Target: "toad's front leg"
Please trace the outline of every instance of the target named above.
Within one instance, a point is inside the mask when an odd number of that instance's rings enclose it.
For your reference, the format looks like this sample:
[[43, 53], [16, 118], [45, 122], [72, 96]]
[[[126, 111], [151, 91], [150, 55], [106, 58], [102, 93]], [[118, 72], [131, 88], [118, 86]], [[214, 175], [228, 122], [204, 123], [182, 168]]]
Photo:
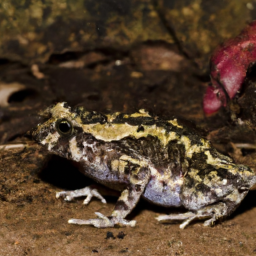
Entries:
[[84, 220], [78, 219], [70, 219], [68, 222], [72, 224], [85, 225], [92, 225], [99, 228], [113, 227], [115, 226], [135, 226], [136, 221], [128, 221], [124, 219], [132, 210], [136, 205], [140, 198], [149, 180], [150, 176], [150, 172], [148, 168], [138, 166], [132, 170], [129, 179], [129, 184], [127, 188], [122, 192], [115, 206], [114, 210], [111, 215], [112, 216], [107, 217], [100, 213], [94, 213], [99, 217], [95, 219]]
[[86, 205], [91, 201], [92, 197], [95, 197], [101, 200], [102, 203], [106, 203], [106, 201], [101, 195], [96, 188], [93, 188], [93, 186], [89, 186], [84, 188], [71, 191], [65, 191], [57, 192], [56, 194], [56, 198], [63, 197], [65, 201], [71, 201], [75, 198], [77, 197], [86, 196], [86, 198], [83, 203], [83, 204], [87, 204]]

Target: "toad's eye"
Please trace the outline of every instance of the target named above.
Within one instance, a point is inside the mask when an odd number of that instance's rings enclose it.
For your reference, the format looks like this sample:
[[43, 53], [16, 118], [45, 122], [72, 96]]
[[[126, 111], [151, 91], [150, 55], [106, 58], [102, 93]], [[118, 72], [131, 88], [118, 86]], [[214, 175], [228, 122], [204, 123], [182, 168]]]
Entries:
[[59, 119], [61, 120], [58, 120], [56, 124], [56, 128], [59, 134], [64, 136], [68, 136], [72, 134], [73, 130], [73, 126], [72, 126], [71, 122], [67, 121], [69, 120], [63, 119]]

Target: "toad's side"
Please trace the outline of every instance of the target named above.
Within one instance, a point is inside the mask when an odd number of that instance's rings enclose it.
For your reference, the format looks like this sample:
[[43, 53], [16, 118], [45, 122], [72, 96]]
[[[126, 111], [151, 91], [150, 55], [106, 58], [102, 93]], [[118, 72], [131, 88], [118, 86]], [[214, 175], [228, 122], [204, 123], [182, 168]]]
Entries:
[[[97, 213], [98, 218], [87, 220], [71, 219], [68, 223], [91, 225], [96, 227], [133, 226], [137, 223], [125, 219], [142, 197], [155, 204], [167, 207], [178, 207], [183, 206], [190, 211], [183, 214], [174, 214], [166, 216], [159, 216], [157, 220], [164, 222], [184, 220], [180, 227], [183, 228], [195, 219], [206, 219], [205, 225], [212, 225], [216, 220], [228, 216], [234, 211], [251, 188], [256, 182], [256, 178], [253, 172], [248, 167], [234, 164], [230, 158], [219, 153], [211, 146], [210, 142], [179, 124], [176, 119], [172, 120], [162, 120], [150, 115], [143, 110], [133, 114], [127, 114], [117, 113], [104, 115], [96, 112], [88, 112], [81, 107], [75, 108], [68, 107], [66, 103], [57, 103], [56, 105], [47, 109], [44, 113], [47, 117], [47, 121], [41, 124], [33, 131], [32, 135], [37, 142], [43, 145], [50, 151], [63, 157], [79, 162], [83, 167], [83, 174], [108, 187], [122, 192], [110, 217]], [[105, 199], [94, 189], [90, 187], [73, 191], [65, 191], [57, 193], [57, 197], [63, 197], [68, 201], [81, 196], [87, 196], [84, 202], [87, 205], [93, 196], [97, 197], [105, 204]]]

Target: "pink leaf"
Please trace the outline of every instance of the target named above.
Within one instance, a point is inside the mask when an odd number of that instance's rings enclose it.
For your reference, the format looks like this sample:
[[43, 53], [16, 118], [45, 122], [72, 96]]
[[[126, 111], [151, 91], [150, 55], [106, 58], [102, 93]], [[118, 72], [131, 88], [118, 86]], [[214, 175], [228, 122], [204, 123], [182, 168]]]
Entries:
[[[220, 106], [226, 106], [226, 94], [231, 99], [239, 92], [246, 76], [247, 69], [256, 61], [256, 20], [247, 26], [241, 33], [240, 35], [235, 38], [231, 39], [227, 41], [221, 46], [216, 49], [211, 58], [210, 62], [211, 68], [210, 72], [211, 78], [211, 87], [207, 88], [203, 101], [204, 112], [209, 115], [219, 110]], [[226, 92], [224, 94], [223, 88]]]

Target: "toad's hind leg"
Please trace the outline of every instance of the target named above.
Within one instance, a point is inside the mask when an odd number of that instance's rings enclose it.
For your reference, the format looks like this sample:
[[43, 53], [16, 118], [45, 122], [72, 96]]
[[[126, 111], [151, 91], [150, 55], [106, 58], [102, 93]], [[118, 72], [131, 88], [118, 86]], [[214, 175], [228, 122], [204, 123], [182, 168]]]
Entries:
[[140, 198], [149, 180], [150, 176], [150, 170], [147, 168], [138, 166], [132, 170], [129, 179], [129, 184], [125, 190], [121, 194], [110, 217], [107, 217], [100, 213], [94, 213], [99, 217], [96, 219], [83, 220], [79, 219], [70, 219], [69, 222], [70, 224], [87, 225], [92, 225], [99, 228], [114, 227], [115, 225], [120, 226], [135, 226], [136, 221], [128, 221], [124, 219], [132, 210], [136, 205]]
[[220, 202], [220, 203], [204, 207], [200, 209], [195, 212], [189, 212], [181, 214], [161, 215], [156, 218], [159, 222], [166, 223], [174, 222], [175, 221], [179, 221], [183, 220], [183, 222], [180, 226], [181, 229], [183, 229], [188, 225], [194, 220], [209, 219], [204, 222], [204, 226], [210, 226], [214, 224], [218, 219], [221, 219], [227, 216], [229, 211], [228, 212], [228, 208], [226, 204], [222, 202]]

